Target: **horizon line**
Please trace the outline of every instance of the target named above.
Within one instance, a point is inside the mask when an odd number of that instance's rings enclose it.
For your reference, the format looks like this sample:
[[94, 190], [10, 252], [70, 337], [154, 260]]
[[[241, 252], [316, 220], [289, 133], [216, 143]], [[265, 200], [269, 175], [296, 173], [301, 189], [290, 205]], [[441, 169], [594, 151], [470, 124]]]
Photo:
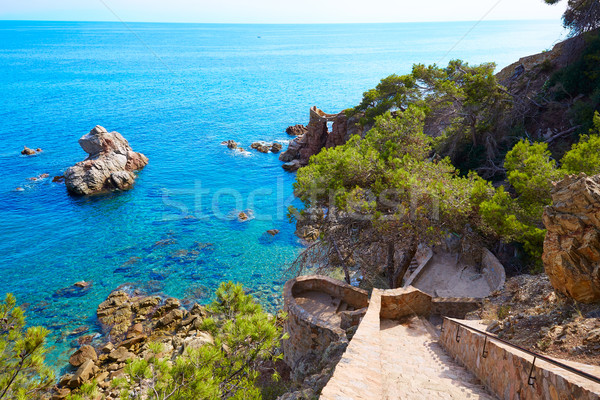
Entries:
[[[0, 22], [37, 22], [60, 23], [66, 23], [70, 22], [77, 23], [116, 23], [139, 24], [186, 24], [190, 25], [194, 24], [211, 25], [381, 25], [404, 24], [420, 24], [443, 23], [466, 23], [477, 22], [477, 20], [443, 20], [421, 21], [375, 22], [286, 22], [282, 23], [268, 22], [201, 22], [179, 21], [131, 21], [125, 20], [121, 21], [117, 20], [59, 20], [33, 19], [0, 19]], [[555, 19], [491, 19], [480, 22], [555, 22]]]

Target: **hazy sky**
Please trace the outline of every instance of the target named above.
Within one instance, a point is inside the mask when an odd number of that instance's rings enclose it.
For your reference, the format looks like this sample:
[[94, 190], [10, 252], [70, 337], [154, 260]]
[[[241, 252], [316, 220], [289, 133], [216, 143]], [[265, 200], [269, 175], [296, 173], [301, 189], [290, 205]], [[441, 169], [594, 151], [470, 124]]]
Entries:
[[273, 23], [319, 23], [451, 21], [479, 20], [487, 14], [485, 20], [542, 19], [554, 19], [558, 22], [566, 4], [566, 0], [557, 6], [548, 6], [541, 0], [469, 0], [306, 0], [300, 1], [278, 0], [72, 0], [0, 0], [0, 19], [111, 21], [118, 19], [109, 11], [109, 7], [121, 19], [127, 21], [188, 22]]

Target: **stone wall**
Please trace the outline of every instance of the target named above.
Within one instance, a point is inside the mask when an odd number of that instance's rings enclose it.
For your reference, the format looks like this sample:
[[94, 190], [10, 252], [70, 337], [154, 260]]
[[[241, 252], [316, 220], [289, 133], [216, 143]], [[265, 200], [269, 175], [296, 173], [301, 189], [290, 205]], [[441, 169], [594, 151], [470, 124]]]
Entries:
[[406, 316], [414, 315], [427, 316], [431, 313], [432, 305], [432, 297], [429, 295], [411, 286], [406, 288], [390, 289], [382, 291], [380, 317], [387, 319], [399, 319]]
[[343, 282], [326, 277], [313, 275], [300, 277], [290, 280], [285, 284], [283, 293], [284, 301], [284, 310], [288, 313], [288, 318], [284, 324], [284, 330], [290, 337], [283, 341], [284, 360], [292, 369], [301, 358], [311, 352], [321, 353], [333, 342], [347, 342], [346, 333], [341, 327], [322, 320], [309, 313], [296, 303], [295, 296], [306, 291], [320, 291], [341, 299], [358, 310], [346, 313], [346, 316], [341, 319], [347, 325], [358, 324], [368, 305], [369, 300], [367, 291], [350, 286]]
[[431, 314], [436, 315], [454, 318], [465, 318], [467, 313], [480, 309], [482, 305], [482, 299], [472, 298], [441, 298], [433, 298], [432, 303], [432, 307]]
[[[553, 399], [570, 400], [600, 399], [600, 385], [547, 362], [537, 359], [534, 365], [533, 374], [535, 378], [533, 386], [528, 384], [528, 379], [532, 364], [533, 356], [492, 339], [488, 339], [486, 345], [487, 353], [485, 358], [482, 354], [485, 336], [469, 329], [461, 327], [451, 320], [445, 319], [443, 323], [443, 330], [440, 338], [440, 342], [453, 358], [477, 376], [488, 389], [502, 399], [511, 400]], [[576, 363], [568, 362], [572, 366], [597, 376], [600, 368]], [[459, 321], [482, 330], [486, 328], [476, 321]], [[459, 329], [459, 338], [457, 342], [457, 329]]]
[[487, 282], [492, 292], [498, 290], [502, 289], [505, 283], [506, 278], [505, 271], [503, 266], [495, 256], [489, 250], [484, 248], [482, 251], [482, 273]]

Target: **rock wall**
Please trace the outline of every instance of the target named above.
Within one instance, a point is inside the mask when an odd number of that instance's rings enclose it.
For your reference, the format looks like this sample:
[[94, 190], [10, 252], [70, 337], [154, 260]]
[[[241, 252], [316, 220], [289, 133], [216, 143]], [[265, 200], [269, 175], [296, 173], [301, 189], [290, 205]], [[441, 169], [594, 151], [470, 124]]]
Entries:
[[283, 341], [284, 359], [287, 365], [293, 369], [299, 360], [304, 356], [310, 353], [321, 353], [335, 342], [347, 343], [346, 331], [340, 327], [324, 321], [309, 313], [296, 303], [294, 296], [304, 291], [320, 291], [341, 299], [358, 310], [347, 316], [351, 320], [360, 319], [359, 310], [368, 307], [368, 295], [366, 291], [353, 287], [342, 282], [327, 277], [314, 275], [298, 277], [287, 282], [284, 287], [284, 310], [289, 315], [284, 324], [284, 331], [289, 335], [288, 339]]
[[[533, 371], [535, 380], [533, 385], [529, 385], [528, 379], [532, 364], [532, 356], [496, 341], [488, 339], [485, 344], [487, 352], [486, 357], [482, 355], [485, 338], [482, 334], [459, 326], [451, 320], [445, 319], [443, 325], [443, 330], [440, 338], [440, 342], [453, 358], [463, 365], [478, 377], [487, 388], [501, 399], [510, 400], [556, 399], [573, 400], [588, 400], [600, 398], [600, 385], [541, 360], [536, 360]], [[570, 362], [576, 368], [581, 369], [590, 368], [590, 366]], [[476, 321], [462, 321], [460, 322], [476, 324]], [[477, 329], [483, 328], [479, 325]], [[459, 334], [457, 341], [457, 330]]]
[[589, 177], [582, 174], [578, 176], [570, 176], [555, 184], [552, 193], [553, 204], [544, 210], [543, 221], [548, 232], [545, 239], [543, 258], [545, 270], [553, 287], [558, 291], [580, 302], [591, 303], [600, 301], [600, 175]]
[[[285, 131], [291, 135], [296, 136], [290, 143], [287, 150], [280, 155], [279, 159], [287, 164], [282, 167], [289, 171], [295, 171], [300, 167], [308, 164], [310, 157], [318, 153], [324, 148], [329, 148], [344, 144], [354, 134], [363, 135], [365, 130], [357, 125], [360, 117], [353, 117], [349, 118], [342, 112], [335, 114], [328, 114], [314, 106], [310, 108], [309, 117], [309, 123], [305, 128], [298, 125], [289, 128]], [[332, 122], [332, 127], [330, 132], [328, 129], [328, 123]]]

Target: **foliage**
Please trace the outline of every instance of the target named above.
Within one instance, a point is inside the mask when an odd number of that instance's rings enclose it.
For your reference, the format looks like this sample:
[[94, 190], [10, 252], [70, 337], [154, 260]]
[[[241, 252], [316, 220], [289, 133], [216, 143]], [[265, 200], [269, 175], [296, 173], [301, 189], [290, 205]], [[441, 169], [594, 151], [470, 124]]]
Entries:
[[427, 66], [415, 64], [410, 74], [400, 76], [392, 75], [382, 80], [376, 87], [364, 93], [361, 103], [356, 107], [349, 110], [348, 114], [364, 113], [362, 124], [372, 123], [376, 117], [388, 112], [404, 112], [409, 107], [419, 107], [427, 118], [427, 130], [430, 135], [438, 138], [435, 147], [438, 152], [448, 156], [466, 174], [475, 154], [480, 164], [494, 157], [497, 151], [497, 133], [500, 117], [510, 104], [510, 99], [506, 92], [498, 83], [494, 74], [495, 64], [489, 63], [473, 66], [459, 60], [450, 61], [446, 68], [440, 68], [435, 65]]
[[544, 207], [551, 204], [551, 196], [552, 182], [562, 179], [566, 174], [578, 174], [583, 172], [591, 176], [600, 173], [600, 116], [597, 112], [594, 118], [594, 128], [589, 135], [583, 135], [561, 159], [560, 166], [552, 159], [546, 143], [533, 143], [523, 140], [518, 143], [507, 153], [504, 165], [507, 171], [508, 181], [515, 191], [515, 197], [511, 196], [503, 187], [499, 187], [490, 199], [482, 201], [480, 208], [482, 220], [506, 241], [522, 243], [526, 251], [536, 260], [541, 256], [545, 231], [541, 220]]
[[[563, 23], [564, 27], [570, 30], [573, 35], [577, 35], [600, 27], [600, 2], [597, 0], [568, 0], [567, 8], [563, 16]], [[562, 0], [543, 0], [548, 4], [556, 4]]]
[[589, 135], [581, 135], [579, 142], [574, 144], [569, 152], [565, 154], [561, 162], [561, 168], [565, 173], [572, 174], [583, 172], [589, 175], [595, 175], [600, 173], [600, 115], [597, 111], [594, 116], [594, 126]]
[[[263, 311], [261, 306], [245, 293], [241, 285], [228, 282], [220, 285], [216, 292], [216, 300], [207, 308], [210, 316], [204, 319], [202, 328], [213, 336], [213, 341], [195, 349], [187, 348], [184, 354], [172, 361], [160, 357], [161, 345], [156, 343], [151, 346], [152, 356], [149, 360], [139, 359], [127, 365], [126, 374], [130, 380], [121, 382], [123, 399], [143, 398], [144, 395], [131, 392], [132, 386], [142, 384], [147, 387], [145, 395], [152, 399], [213, 399], [217, 398], [236, 399], [261, 399], [260, 389], [256, 384], [259, 373], [257, 369], [263, 362], [280, 360], [283, 354], [275, 354], [283, 335], [275, 317]], [[280, 378], [275, 371], [273, 379]]]
[[41, 398], [43, 391], [47, 389], [53, 384], [54, 376], [53, 371], [45, 365], [45, 355], [47, 351], [44, 346], [46, 337], [49, 332], [41, 327], [32, 327], [25, 329], [25, 315], [22, 309], [16, 306], [16, 300], [13, 295], [7, 294], [3, 302], [0, 302], [0, 399], [30, 399]]
[[[409, 105], [405, 111], [394, 117], [389, 112], [375, 119], [375, 125], [364, 138], [355, 135], [344, 145], [322, 151], [311, 158], [309, 165], [299, 170], [295, 186], [296, 193], [308, 209], [320, 209], [323, 216], [318, 222], [322, 237], [318, 244], [320, 259], [314, 263], [343, 268], [349, 281], [348, 261], [357, 260], [363, 277], [378, 275], [377, 266], [385, 263], [389, 287], [398, 287], [420, 243], [435, 243], [449, 232], [461, 230], [474, 218], [476, 205], [474, 201], [485, 197], [489, 190], [474, 173], [462, 178], [448, 159], [427, 159], [431, 149], [430, 139], [422, 132], [426, 113], [422, 107]], [[395, 253], [399, 253], [403, 256], [399, 260]]]

